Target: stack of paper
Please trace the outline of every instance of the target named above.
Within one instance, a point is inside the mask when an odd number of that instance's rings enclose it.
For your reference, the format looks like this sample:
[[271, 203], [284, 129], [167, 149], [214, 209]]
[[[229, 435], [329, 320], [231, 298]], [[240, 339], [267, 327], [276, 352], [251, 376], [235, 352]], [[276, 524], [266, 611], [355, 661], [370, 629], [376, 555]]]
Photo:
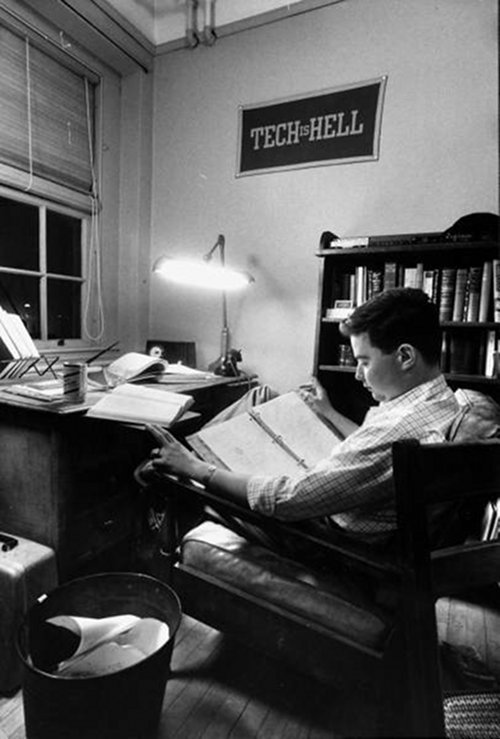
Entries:
[[19, 315], [9, 313], [0, 307], [0, 379], [7, 377], [16, 377], [25, 372], [34, 362], [40, 355], [21, 318]]

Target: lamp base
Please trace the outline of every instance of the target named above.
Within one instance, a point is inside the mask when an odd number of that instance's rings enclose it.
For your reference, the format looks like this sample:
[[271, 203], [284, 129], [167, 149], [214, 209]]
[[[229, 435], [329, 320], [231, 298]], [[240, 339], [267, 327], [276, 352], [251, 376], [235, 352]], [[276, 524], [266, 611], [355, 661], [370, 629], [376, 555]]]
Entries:
[[240, 372], [237, 366], [237, 363], [242, 361], [241, 350], [230, 349], [226, 354], [220, 357], [209, 365], [208, 369], [216, 375], [227, 377], [235, 377], [239, 376]]

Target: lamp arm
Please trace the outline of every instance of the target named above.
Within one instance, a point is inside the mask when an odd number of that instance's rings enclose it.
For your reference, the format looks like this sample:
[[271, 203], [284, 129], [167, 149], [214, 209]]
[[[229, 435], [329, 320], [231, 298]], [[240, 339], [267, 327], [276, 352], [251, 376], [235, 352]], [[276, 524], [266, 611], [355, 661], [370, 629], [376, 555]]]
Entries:
[[219, 248], [220, 250], [220, 257], [221, 265], [224, 266], [225, 264], [225, 238], [223, 234], [219, 234], [217, 240], [211, 249], [207, 253], [203, 258], [206, 261], [210, 261], [216, 249]]

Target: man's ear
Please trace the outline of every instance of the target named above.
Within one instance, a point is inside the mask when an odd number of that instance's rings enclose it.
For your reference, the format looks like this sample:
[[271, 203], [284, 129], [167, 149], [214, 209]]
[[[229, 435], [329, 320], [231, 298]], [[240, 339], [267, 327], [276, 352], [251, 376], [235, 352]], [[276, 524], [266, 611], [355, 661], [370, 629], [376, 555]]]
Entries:
[[401, 367], [404, 370], [408, 370], [414, 367], [416, 360], [416, 351], [414, 347], [410, 344], [401, 344], [398, 348], [397, 353], [397, 357]]

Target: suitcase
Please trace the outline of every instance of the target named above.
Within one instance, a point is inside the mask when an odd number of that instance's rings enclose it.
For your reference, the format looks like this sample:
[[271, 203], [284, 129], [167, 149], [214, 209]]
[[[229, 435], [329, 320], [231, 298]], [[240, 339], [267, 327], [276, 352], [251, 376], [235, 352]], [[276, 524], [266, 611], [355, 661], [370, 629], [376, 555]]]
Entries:
[[21, 661], [18, 655], [16, 643], [18, 629], [26, 613], [41, 595], [53, 590], [57, 585], [57, 570], [54, 550], [48, 547], [23, 538], [0, 533], [0, 693], [11, 693], [21, 686]]

